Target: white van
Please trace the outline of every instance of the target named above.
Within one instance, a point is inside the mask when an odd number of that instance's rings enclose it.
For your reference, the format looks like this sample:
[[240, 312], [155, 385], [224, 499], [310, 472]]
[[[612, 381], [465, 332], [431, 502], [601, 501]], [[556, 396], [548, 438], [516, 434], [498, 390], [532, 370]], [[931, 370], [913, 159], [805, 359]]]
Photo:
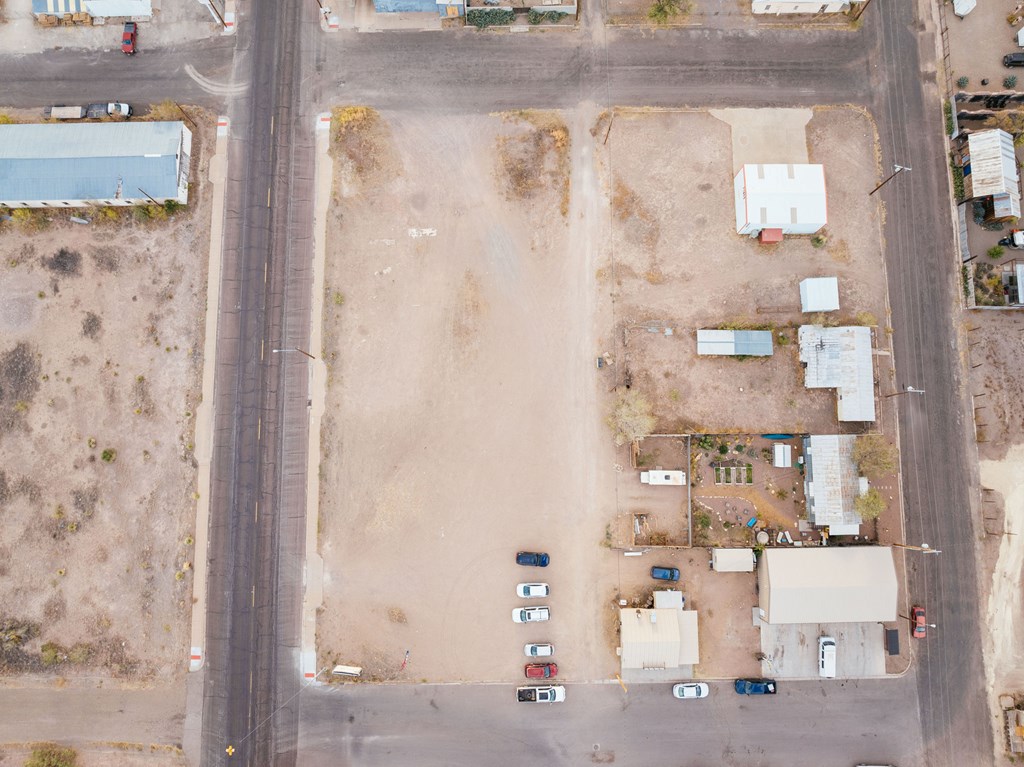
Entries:
[[823, 678], [835, 678], [836, 674], [836, 642], [833, 637], [825, 636], [820, 636], [818, 642], [819, 670], [819, 676]]

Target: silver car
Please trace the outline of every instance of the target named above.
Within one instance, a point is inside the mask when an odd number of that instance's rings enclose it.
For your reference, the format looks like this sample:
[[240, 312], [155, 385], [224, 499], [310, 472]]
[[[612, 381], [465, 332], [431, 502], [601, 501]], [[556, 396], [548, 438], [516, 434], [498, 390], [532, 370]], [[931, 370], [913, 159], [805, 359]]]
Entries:
[[541, 598], [549, 596], [550, 591], [547, 583], [521, 583], [517, 585], [516, 594], [521, 598]]
[[554, 649], [552, 644], [544, 643], [529, 643], [524, 646], [524, 655], [528, 657], [548, 657], [553, 656]]

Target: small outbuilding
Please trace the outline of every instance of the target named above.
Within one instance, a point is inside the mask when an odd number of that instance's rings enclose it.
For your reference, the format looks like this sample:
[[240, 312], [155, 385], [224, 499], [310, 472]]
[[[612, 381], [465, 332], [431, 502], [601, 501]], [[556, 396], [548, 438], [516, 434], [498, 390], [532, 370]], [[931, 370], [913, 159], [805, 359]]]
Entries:
[[734, 178], [734, 190], [737, 233], [755, 237], [764, 231], [777, 230], [780, 235], [808, 235], [816, 233], [827, 224], [826, 192], [823, 166], [819, 164], [747, 164], [742, 167]]
[[681, 592], [676, 591], [655, 591], [655, 609], [620, 608], [620, 647], [621, 669], [673, 669], [699, 664], [699, 645], [697, 615], [696, 611], [682, 609], [683, 603]]
[[820, 277], [818, 278], [808, 278], [801, 281], [799, 286], [801, 302], [801, 309], [802, 313], [835, 311], [840, 308], [839, 300], [838, 277]]
[[763, 551], [758, 565], [759, 611], [762, 620], [769, 624], [806, 624], [887, 622], [896, 620], [898, 587], [891, 547], [877, 546], [852, 546], [846, 547], [792, 548], [770, 548]]
[[722, 330], [712, 329], [702, 329], [697, 331], [697, 351], [699, 356], [771, 356], [773, 352], [773, 341], [771, 331]]
[[717, 572], [753, 572], [756, 564], [756, 559], [752, 548], [727, 549], [717, 548], [712, 550], [712, 569]]

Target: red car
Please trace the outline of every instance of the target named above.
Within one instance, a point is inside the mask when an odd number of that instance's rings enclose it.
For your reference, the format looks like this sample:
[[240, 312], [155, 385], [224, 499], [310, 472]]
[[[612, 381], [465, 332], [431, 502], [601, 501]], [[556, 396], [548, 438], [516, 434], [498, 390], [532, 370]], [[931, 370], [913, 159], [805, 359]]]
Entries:
[[553, 663], [534, 663], [525, 665], [525, 674], [526, 678], [550, 678], [557, 676], [557, 665]]
[[927, 626], [926, 622], [925, 611], [923, 607], [914, 605], [911, 610], [912, 634], [913, 638], [922, 639], [926, 637]]
[[135, 22], [127, 22], [124, 26], [121, 45], [121, 51], [127, 55], [134, 55], [136, 52], [137, 26]]

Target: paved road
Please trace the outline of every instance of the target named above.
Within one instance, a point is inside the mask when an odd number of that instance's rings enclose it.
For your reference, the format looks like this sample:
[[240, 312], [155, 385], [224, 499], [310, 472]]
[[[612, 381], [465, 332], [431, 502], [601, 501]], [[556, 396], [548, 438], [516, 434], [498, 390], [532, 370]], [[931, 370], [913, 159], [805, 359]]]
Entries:
[[569, 765], [614, 764], [618, 767], [680, 766], [849, 767], [854, 764], [895, 764], [906, 767], [917, 764], [921, 748], [916, 710], [906, 702], [915, 696], [912, 679], [843, 684], [784, 683], [775, 697], [739, 697], [725, 684], [712, 684], [712, 696], [706, 701], [678, 701], [671, 698], [668, 685], [633, 685], [625, 695], [618, 685], [568, 686], [566, 703], [549, 705], [517, 704], [512, 686], [458, 686], [376, 687], [357, 685], [302, 693], [302, 767], [417, 765], [421, 766], [518, 764]]
[[[981, 670], [969, 497], [969, 464], [955, 346], [951, 232], [931, 41], [914, 16], [914, 3], [875, 2], [861, 34], [770, 29], [759, 33], [689, 30], [652, 33], [618, 30], [528, 36], [404, 33], [319, 37], [299, 0], [277, 4], [249, 4], [232, 70], [228, 43], [220, 41], [140, 56], [134, 68], [106, 53], [62, 52], [0, 59], [7, 102], [23, 106], [108, 96], [112, 83], [126, 100], [182, 99], [216, 106], [227, 94], [205, 90], [183, 70], [185, 60], [210, 79], [249, 83], [249, 91], [230, 102], [236, 139], [232, 144], [225, 277], [225, 313], [218, 350], [217, 454], [210, 598], [209, 703], [205, 723], [207, 765], [221, 762], [222, 739], [241, 739], [238, 765], [293, 761], [297, 710], [291, 704], [277, 715], [273, 742], [265, 729], [249, 739], [243, 735], [294, 692], [294, 617], [287, 596], [297, 594], [302, 505], [290, 502], [302, 463], [302, 366], [259, 357], [260, 342], [287, 337], [285, 346], [302, 345], [304, 300], [309, 182], [313, 172], [306, 104], [367, 103], [384, 109], [475, 112], [514, 107], [571, 107], [585, 99], [604, 104], [680, 106], [854, 103], [870, 108], [878, 124], [883, 158], [913, 166], [880, 193], [888, 205], [886, 244], [897, 368], [902, 382], [928, 389], [927, 397], [900, 403], [909, 542], [927, 541], [944, 552], [939, 558], [911, 560], [910, 592], [927, 605], [940, 628], [919, 649], [920, 726], [896, 716], [915, 702], [912, 686], [838, 688], [828, 694], [847, 727], [825, 735], [808, 693], [779, 696], [768, 719], [739, 712], [722, 720], [737, 728], [730, 741], [716, 723], [678, 731], [688, 753], [723, 754], [731, 742], [735, 764], [798, 763], [808, 745], [823, 746], [864, 721], [888, 749], [922, 729], [928, 765], [977, 764], [991, 749]], [[521, 728], [503, 702], [482, 692], [473, 707], [454, 706], [445, 728], [432, 727], [434, 710], [412, 705], [434, 688], [380, 692], [379, 726], [394, 712], [408, 732], [418, 732], [441, 752], [465, 747], [467, 754], [509, 727], [515, 743], [549, 744], [556, 761], [572, 761], [592, 732], [622, 732], [618, 754], [666, 755], [649, 736], [646, 717], [657, 708], [567, 704], [553, 721], [572, 734]], [[317, 707], [322, 692], [306, 691], [302, 717], [312, 753], [320, 753], [328, 721], [345, 723], [357, 713], [345, 695]], [[352, 763], [375, 763], [374, 742], [352, 736]], [[774, 743], [770, 761], [754, 742]], [[266, 189], [272, 185], [273, 208], [266, 208]], [[393, 743], [411, 742], [401, 731]]]

